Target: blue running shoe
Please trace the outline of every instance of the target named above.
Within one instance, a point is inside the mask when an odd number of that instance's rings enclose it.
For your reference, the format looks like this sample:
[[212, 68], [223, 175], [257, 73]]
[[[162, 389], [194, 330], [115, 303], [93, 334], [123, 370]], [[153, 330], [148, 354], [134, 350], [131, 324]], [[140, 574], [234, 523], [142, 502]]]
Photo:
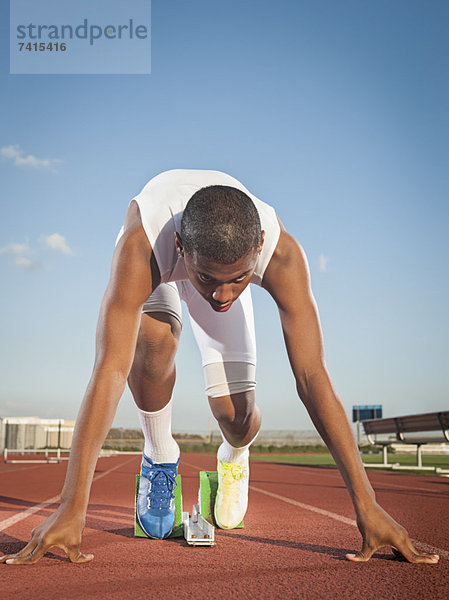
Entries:
[[141, 472], [137, 503], [137, 516], [141, 527], [150, 538], [163, 539], [169, 536], [174, 525], [175, 515], [175, 509], [174, 490], [176, 483], [179, 460], [175, 463], [165, 463], [157, 464], [143, 454], [141, 466]]

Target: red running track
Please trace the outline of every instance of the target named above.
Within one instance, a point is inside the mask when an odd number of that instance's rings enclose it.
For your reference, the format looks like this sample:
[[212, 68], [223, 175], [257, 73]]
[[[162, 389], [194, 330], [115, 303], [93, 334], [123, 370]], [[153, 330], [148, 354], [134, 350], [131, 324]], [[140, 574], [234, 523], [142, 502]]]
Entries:
[[[360, 537], [353, 523], [354, 516], [347, 492], [338, 471], [334, 468], [251, 462], [251, 480], [250, 503], [243, 530], [216, 531], [216, 547], [189, 547], [183, 539], [159, 541], [133, 538], [134, 483], [140, 460], [138, 456], [123, 455], [99, 460], [93, 485], [82, 549], [95, 554], [93, 563], [72, 565], [57, 548], [33, 566], [0, 565], [0, 600], [97, 600], [172, 598], [281, 599], [448, 600], [449, 593], [449, 478], [371, 471], [369, 475], [381, 504], [408, 529], [412, 538], [442, 554], [438, 565], [413, 565], [395, 560], [390, 551], [379, 552], [367, 563], [353, 564], [344, 559], [344, 554], [360, 549]], [[54, 504], [38, 508], [41, 503], [57, 496], [62, 487], [66, 464], [22, 465], [0, 463], [0, 551], [7, 553], [18, 551], [29, 538], [31, 529], [54, 509]], [[181, 461], [184, 509], [189, 511], [196, 500], [199, 469], [214, 470], [215, 457], [196, 454], [184, 454]]]

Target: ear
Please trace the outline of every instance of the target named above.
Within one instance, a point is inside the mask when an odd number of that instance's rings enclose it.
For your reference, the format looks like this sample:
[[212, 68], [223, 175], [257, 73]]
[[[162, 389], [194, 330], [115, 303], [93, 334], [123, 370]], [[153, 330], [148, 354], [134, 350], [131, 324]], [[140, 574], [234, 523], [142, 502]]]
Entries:
[[175, 232], [175, 244], [178, 256], [184, 256], [184, 252], [182, 240], [180, 234], [177, 232]]
[[259, 255], [261, 253], [264, 241], [265, 236], [265, 232], [263, 229], [261, 232], [261, 239], [260, 243], [259, 250], [258, 249]]

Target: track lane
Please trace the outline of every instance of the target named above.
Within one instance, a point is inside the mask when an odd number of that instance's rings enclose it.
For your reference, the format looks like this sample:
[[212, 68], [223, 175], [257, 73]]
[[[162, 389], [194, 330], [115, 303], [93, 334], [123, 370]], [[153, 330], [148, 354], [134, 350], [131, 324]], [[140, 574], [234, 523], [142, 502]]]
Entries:
[[[213, 548], [190, 548], [181, 540], [149, 540], [133, 538], [134, 477], [139, 467], [139, 456], [99, 459], [97, 474], [102, 476], [93, 483], [82, 551], [95, 553], [95, 561], [86, 565], [70, 565], [57, 550], [32, 567], [1, 565], [2, 600], [91, 598], [95, 600], [109, 600], [157, 596], [184, 598], [292, 598], [316, 599], [327, 598], [371, 600], [378, 598], [448, 600], [449, 564], [446, 560], [436, 566], [407, 564], [393, 560], [390, 552], [381, 552], [366, 564], [352, 564], [344, 559], [344, 554], [360, 548], [360, 537], [355, 527], [267, 495], [261, 490], [353, 520], [354, 516], [347, 493], [337, 470], [269, 464], [251, 461], [251, 486], [249, 509], [243, 530], [216, 531], [217, 546]], [[447, 488], [437, 478], [406, 475], [393, 478], [370, 472], [370, 476], [386, 507], [393, 505], [395, 519], [399, 507], [412, 536], [418, 538], [417, 529], [426, 533], [422, 539], [445, 548], [432, 534], [442, 523], [441, 506], [448, 515]], [[211, 470], [215, 469], [215, 457], [185, 454], [181, 462], [184, 510], [190, 510], [197, 497], [199, 469]], [[45, 508], [0, 533], [0, 548], [17, 547], [27, 540], [31, 529], [52, 511]], [[10, 498], [42, 500], [50, 496], [33, 490], [17, 484], [16, 475], [1, 472], [2, 492]], [[59, 473], [44, 466], [27, 474], [43, 481], [48, 473], [47, 489], [60, 488], [65, 469]], [[6, 484], [8, 479], [16, 481], [13, 490]], [[394, 490], [388, 487], [390, 483], [403, 487]]]

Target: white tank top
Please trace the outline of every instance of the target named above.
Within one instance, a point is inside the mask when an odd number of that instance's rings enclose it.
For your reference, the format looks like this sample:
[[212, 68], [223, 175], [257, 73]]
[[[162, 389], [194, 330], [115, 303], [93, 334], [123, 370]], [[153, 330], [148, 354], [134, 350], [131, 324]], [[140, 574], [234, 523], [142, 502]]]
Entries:
[[183, 257], [179, 257], [176, 251], [175, 240], [175, 232], [181, 232], [181, 220], [184, 209], [188, 201], [196, 191], [204, 187], [212, 185], [225, 185], [239, 189], [249, 196], [254, 203], [258, 211], [262, 228], [265, 232], [264, 243], [251, 282], [260, 285], [265, 271], [277, 244], [280, 233], [280, 227], [274, 209], [254, 196], [236, 179], [222, 172], [210, 170], [185, 170], [177, 169], [163, 172], [151, 179], [134, 199], [139, 206], [142, 223], [145, 231], [153, 250], [161, 274], [161, 283], [184, 280], [188, 279]]

